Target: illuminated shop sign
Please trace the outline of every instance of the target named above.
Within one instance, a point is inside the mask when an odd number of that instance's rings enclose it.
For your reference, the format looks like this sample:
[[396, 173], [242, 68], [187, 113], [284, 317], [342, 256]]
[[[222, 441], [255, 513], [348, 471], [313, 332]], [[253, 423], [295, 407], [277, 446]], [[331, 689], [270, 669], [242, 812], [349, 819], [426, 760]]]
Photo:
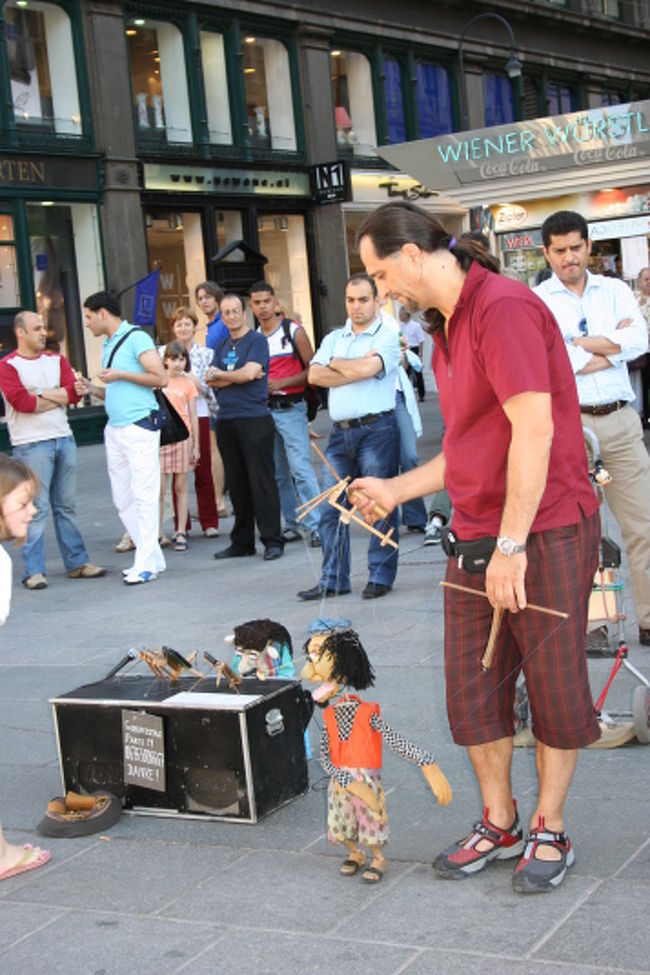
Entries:
[[165, 164], [148, 164], [144, 164], [144, 183], [147, 190], [190, 193], [206, 193], [224, 195], [261, 195], [310, 197], [309, 174], [303, 173], [276, 171], [238, 170]]
[[650, 156], [650, 100], [638, 102], [458, 133], [379, 149], [380, 155], [402, 170], [417, 175], [430, 186], [444, 190], [495, 180], [620, 161], [637, 160]]
[[[608, 225], [602, 235], [604, 240], [610, 236], [622, 237], [648, 233], [650, 222], [650, 186], [645, 186], [607, 187], [594, 192], [585, 192], [538, 200], [528, 200], [504, 204], [496, 204], [490, 207], [494, 223], [494, 230], [498, 233], [523, 233], [527, 228], [540, 227], [548, 216], [560, 209], [578, 211], [590, 225], [592, 239], [598, 239], [599, 227]], [[615, 234], [609, 234], [610, 224], [618, 229]]]

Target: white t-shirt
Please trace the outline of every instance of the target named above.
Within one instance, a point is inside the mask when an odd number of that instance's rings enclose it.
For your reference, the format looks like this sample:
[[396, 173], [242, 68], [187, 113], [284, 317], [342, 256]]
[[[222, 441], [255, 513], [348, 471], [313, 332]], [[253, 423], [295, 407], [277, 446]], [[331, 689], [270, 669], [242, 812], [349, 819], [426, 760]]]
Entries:
[[0, 625], [5, 622], [9, 614], [12, 586], [12, 560], [4, 548], [0, 545]]

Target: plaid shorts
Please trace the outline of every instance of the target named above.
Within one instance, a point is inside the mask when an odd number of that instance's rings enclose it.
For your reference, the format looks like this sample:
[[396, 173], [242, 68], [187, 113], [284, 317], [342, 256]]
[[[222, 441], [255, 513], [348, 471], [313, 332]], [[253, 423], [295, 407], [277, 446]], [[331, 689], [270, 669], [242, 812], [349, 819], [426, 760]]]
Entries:
[[[550, 747], [569, 749], [583, 747], [598, 739], [601, 733], [594, 712], [588, 677], [585, 647], [588, 601], [597, 564], [600, 524], [598, 512], [575, 525], [530, 534], [527, 545], [526, 593], [528, 602], [570, 613], [567, 621], [529, 609], [515, 614], [504, 614], [491, 669], [483, 673], [480, 663], [489, 635], [493, 611], [487, 599], [450, 589], [445, 589], [445, 663], [448, 718], [455, 743], [464, 745], [479, 744], [514, 735], [514, 696], [516, 679], [521, 669], [525, 675], [535, 737]], [[456, 558], [448, 559], [446, 581], [478, 589], [484, 589], [485, 575], [470, 575], [458, 567]]]

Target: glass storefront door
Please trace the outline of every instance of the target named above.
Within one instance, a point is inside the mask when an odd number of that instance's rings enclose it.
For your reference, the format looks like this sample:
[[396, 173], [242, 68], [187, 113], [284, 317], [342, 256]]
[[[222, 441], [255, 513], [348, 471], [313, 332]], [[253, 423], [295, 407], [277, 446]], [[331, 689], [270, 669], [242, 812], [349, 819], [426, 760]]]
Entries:
[[91, 208], [85, 205], [60, 205], [37, 203], [26, 206], [33, 279], [37, 310], [47, 325], [48, 347], [63, 354], [75, 369], [85, 371], [86, 367], [79, 280], [75, 248], [75, 238], [80, 251], [84, 233], [93, 234]]
[[[206, 213], [208, 238], [204, 238], [201, 212], [188, 212], [152, 206], [145, 215], [150, 270], [161, 269], [156, 318], [156, 340], [161, 343], [169, 341], [169, 320], [177, 305], [189, 305], [199, 312], [199, 330], [196, 340], [203, 341], [203, 316], [196, 307], [194, 296], [196, 287], [208, 277], [205, 263], [227, 244], [245, 239], [246, 233], [244, 211], [210, 207]], [[278, 213], [263, 213], [257, 212], [258, 248], [267, 259], [264, 270], [265, 278], [273, 287], [285, 313], [301, 321], [313, 339], [313, 320], [304, 215]], [[235, 262], [242, 260], [241, 251], [235, 250], [225, 258]]]
[[160, 276], [156, 320], [156, 340], [162, 344], [170, 340], [169, 320], [175, 308], [181, 305], [194, 305], [194, 293], [196, 286], [206, 279], [203, 236], [200, 213], [168, 210], [147, 212], [145, 216], [150, 269], [160, 268]]
[[14, 230], [14, 224], [12, 216], [6, 213], [0, 213], [0, 308], [19, 308], [21, 303]]
[[272, 286], [285, 315], [301, 322], [314, 342], [314, 334], [310, 283], [304, 219], [303, 215], [273, 214], [264, 213], [258, 216], [259, 249], [265, 256], [268, 262], [265, 268], [265, 278]]

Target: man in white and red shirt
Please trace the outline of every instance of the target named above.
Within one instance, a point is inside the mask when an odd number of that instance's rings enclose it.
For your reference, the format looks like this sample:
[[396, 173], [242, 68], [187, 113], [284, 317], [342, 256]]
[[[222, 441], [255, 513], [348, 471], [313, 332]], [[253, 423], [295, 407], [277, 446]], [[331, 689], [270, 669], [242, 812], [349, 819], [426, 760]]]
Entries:
[[76, 503], [77, 451], [66, 413], [66, 406], [79, 400], [74, 388], [75, 376], [67, 360], [58, 353], [46, 352], [46, 327], [40, 316], [34, 312], [22, 311], [13, 321], [18, 349], [0, 361], [0, 387], [6, 403], [8, 429], [14, 455], [34, 470], [40, 480], [40, 492], [35, 501], [37, 512], [30, 524], [23, 552], [25, 568], [22, 582], [28, 588], [34, 590], [47, 588], [44, 531], [48, 510], [51, 505], [58, 545], [69, 578], [93, 578], [105, 575], [104, 569], [91, 563], [77, 522]]
[[[270, 359], [269, 372], [269, 405], [276, 430], [274, 449], [275, 473], [284, 521], [283, 540], [289, 542], [301, 538], [296, 511], [298, 499], [301, 504], [318, 495], [320, 488], [310, 460], [309, 434], [305, 396], [308, 366], [314, 354], [309, 337], [301, 325], [284, 317], [276, 312], [276, 300], [273, 286], [261, 280], [250, 288], [250, 305], [268, 342]], [[319, 525], [320, 516], [317, 508], [302, 520], [312, 547], [320, 547]]]

